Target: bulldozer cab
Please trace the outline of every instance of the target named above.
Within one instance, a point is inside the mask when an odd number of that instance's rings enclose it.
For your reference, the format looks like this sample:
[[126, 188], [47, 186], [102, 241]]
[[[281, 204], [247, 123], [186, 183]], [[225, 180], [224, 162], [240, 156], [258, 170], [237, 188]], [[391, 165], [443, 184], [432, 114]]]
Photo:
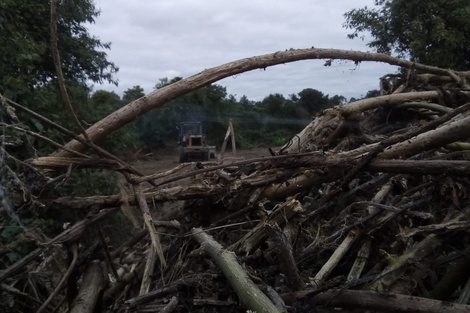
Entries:
[[200, 122], [182, 122], [179, 127], [179, 145], [188, 146], [201, 146], [205, 144], [202, 133], [202, 127]]
[[183, 122], [178, 126], [179, 132], [178, 144], [179, 158], [179, 162], [181, 163], [193, 160], [200, 161], [207, 161], [211, 158], [215, 157], [216, 150], [216, 146], [208, 146], [205, 141], [205, 137], [202, 133], [202, 126], [200, 122]]

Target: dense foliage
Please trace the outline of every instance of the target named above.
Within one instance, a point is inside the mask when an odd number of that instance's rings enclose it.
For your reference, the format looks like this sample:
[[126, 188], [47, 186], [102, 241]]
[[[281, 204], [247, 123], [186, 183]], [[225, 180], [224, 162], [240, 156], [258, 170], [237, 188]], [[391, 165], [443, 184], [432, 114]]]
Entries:
[[[204, 131], [207, 135], [208, 143], [212, 145], [220, 146], [223, 141], [228, 125], [229, 119], [232, 119], [235, 130], [237, 145], [242, 148], [250, 148], [260, 145], [282, 145], [308, 124], [315, 113], [329, 106], [340, 104], [346, 101], [344, 97], [335, 95], [331, 98], [320, 91], [308, 88], [303, 90], [296, 95], [291, 95], [287, 100], [282, 94], [272, 94], [257, 102], [251, 101], [244, 97], [238, 100], [233, 96], [227, 94], [225, 87], [214, 84], [194, 91], [167, 104], [163, 107], [149, 112], [137, 119], [135, 123], [135, 128], [141, 142], [146, 149], [156, 150], [165, 146], [176, 144], [177, 132], [177, 126], [182, 122], [191, 122], [198, 121], [202, 122]], [[145, 94], [144, 90], [139, 86], [134, 86], [123, 93], [123, 104], [136, 99]], [[176, 78], [172, 79], [162, 78], [155, 88], [157, 89], [180, 79]]]
[[401, 56], [409, 57], [414, 61], [446, 68], [450, 68], [458, 70], [466, 70], [470, 69], [470, 18], [470, 2], [466, 0], [437, 0], [433, 1], [419, 0], [375, 0], [375, 7], [370, 8], [354, 9], [345, 14], [346, 20], [345, 27], [355, 31], [348, 36], [352, 38], [358, 37], [360, 33], [370, 33], [373, 39], [367, 44], [376, 51], [389, 54], [394, 52]]
[[[0, 54], [2, 58], [0, 65], [0, 93], [13, 100], [17, 100], [38, 86], [49, 84], [56, 77], [51, 53], [50, 38], [50, 6], [49, 1], [26, 0], [28, 1], [2, 0], [0, 4]], [[88, 33], [85, 23], [92, 23], [99, 14], [92, 0], [79, 0], [75, 1], [61, 1], [58, 7], [58, 37], [64, 74], [66, 80], [84, 84], [88, 81], [99, 82], [115, 82], [113, 75], [117, 70], [116, 66], [106, 58], [106, 53], [100, 49], [110, 49], [110, 44], [102, 42]]]
[[[50, 42], [50, 1], [22, 1], [2, 0], [0, 4], [0, 54], [2, 58], [0, 65], [0, 94], [25, 106], [57, 123], [78, 133], [77, 127], [73, 124], [63, 105], [63, 100], [59, 95]], [[89, 34], [85, 24], [94, 22], [99, 13], [91, 0], [79, 0], [75, 1], [61, 1], [57, 7], [59, 52], [61, 56], [62, 66], [68, 92], [74, 107], [85, 126], [114, 110], [109, 103], [102, 103], [90, 98], [90, 89], [87, 85], [90, 81], [100, 83], [105, 81], [116, 83], [113, 75], [118, 69], [113, 63], [107, 60], [107, 56], [103, 49], [109, 49], [110, 45]], [[21, 122], [20, 127], [28, 131], [33, 131], [59, 143], [64, 143], [70, 139], [49, 125], [18, 112]], [[28, 148], [34, 145], [34, 153], [41, 155], [47, 154], [58, 148], [45, 143], [37, 137], [23, 139], [24, 146], [21, 152], [25, 153]], [[0, 108], [0, 119], [7, 119], [4, 111]]]

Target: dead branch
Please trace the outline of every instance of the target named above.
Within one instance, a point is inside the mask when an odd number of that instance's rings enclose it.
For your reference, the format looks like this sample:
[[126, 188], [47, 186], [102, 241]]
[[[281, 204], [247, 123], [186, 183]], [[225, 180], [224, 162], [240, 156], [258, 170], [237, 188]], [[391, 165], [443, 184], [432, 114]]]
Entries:
[[410, 92], [387, 95], [380, 96], [372, 98], [368, 98], [356, 101], [351, 105], [345, 106], [340, 108], [341, 114], [345, 117], [356, 115], [365, 111], [380, 107], [392, 106], [401, 104], [407, 102], [417, 100], [430, 100], [438, 98], [440, 95], [439, 91], [420, 91], [418, 92]]
[[402, 158], [412, 156], [423, 151], [430, 150], [436, 148], [442, 147], [448, 144], [467, 138], [470, 131], [470, 115], [468, 116], [451, 122], [438, 128], [419, 135], [409, 140], [398, 143], [385, 151], [379, 155], [379, 158]]
[[65, 80], [63, 74], [58, 45], [57, 18], [57, 12], [56, 12], [58, 0], [51, 0], [50, 18], [51, 40], [51, 49], [55, 68], [59, 85], [60, 92], [66, 108], [72, 120], [79, 129], [82, 135], [87, 139], [89, 139], [88, 135], [79, 120], [74, 110], [69, 97], [65, 84]]
[[96, 304], [100, 299], [100, 295], [102, 295], [102, 291], [105, 286], [105, 280], [103, 270], [99, 262], [94, 262], [89, 265], [85, 271], [82, 281], [80, 289], [78, 295], [74, 301], [70, 310], [70, 313], [91, 313], [96, 312]]
[[[166, 267], [167, 265], [164, 255], [160, 240], [160, 237], [158, 233], [155, 228], [151, 214], [148, 206], [143, 194], [141, 185], [134, 185], [134, 192], [136, 196], [137, 200], [142, 211], [146, 227], [147, 227], [151, 237], [152, 243], [152, 247], [156, 252], [159, 258], [162, 267]], [[152, 266], [152, 264], [148, 264], [150, 265], [145, 268], [147, 269]], [[149, 253], [149, 257], [150, 259], [153, 253]]]
[[193, 237], [200, 243], [203, 250], [206, 253], [216, 262], [238, 296], [240, 301], [246, 308], [256, 312], [262, 312], [271, 313], [280, 312], [278, 308], [264, 295], [248, 276], [244, 269], [238, 263], [233, 253], [226, 250], [210, 236], [205, 233], [202, 229], [194, 228], [192, 232]]
[[[308, 189], [326, 182], [334, 181], [342, 171], [346, 171], [359, 162], [358, 159], [339, 158], [334, 155], [326, 155], [319, 157], [312, 153], [312, 158], [306, 157], [299, 158], [295, 155], [289, 155], [291, 161], [289, 166], [302, 168], [306, 166], [315, 167], [323, 166], [323, 170], [318, 172], [312, 171], [304, 171], [301, 175], [282, 183], [268, 186], [281, 177], [287, 177], [280, 171], [270, 179], [266, 179], [264, 184], [259, 186], [267, 186], [262, 193], [262, 198], [274, 200], [291, 196], [302, 190]], [[445, 174], [460, 175], [470, 175], [470, 161], [452, 160], [387, 160], [377, 159], [370, 162], [362, 171], [368, 171], [376, 173], [399, 173], [429, 175], [441, 175]], [[216, 197], [226, 191], [227, 186], [223, 184], [216, 184], [208, 185], [197, 182], [189, 185], [179, 186], [146, 191], [142, 196], [148, 201], [169, 201], [195, 199], [212, 195]], [[119, 194], [106, 196], [72, 197], [62, 197], [54, 199], [49, 203], [54, 207], [60, 209], [68, 208], [81, 210], [96, 206], [103, 208], [119, 206], [123, 197]], [[232, 189], [235, 193], [242, 184], [249, 184], [250, 179], [246, 178], [238, 182], [233, 182]], [[126, 200], [131, 205], [136, 205], [137, 201], [134, 195], [130, 194]], [[329, 168], [335, 168], [335, 173], [325, 172]]]
[[285, 275], [288, 285], [292, 291], [297, 291], [301, 290], [305, 288], [305, 284], [302, 280], [299, 273], [294, 256], [293, 255], [292, 246], [285, 235], [277, 224], [273, 225], [268, 224], [270, 235], [274, 242], [276, 254], [277, 254], [280, 265], [281, 270]]
[[[58, 284], [53, 291], [42, 305], [38, 308], [37, 313], [40, 313], [44, 311], [48, 306], [53, 299], [58, 295], [61, 290], [65, 285], [66, 282], [69, 278], [75, 268], [77, 262], [78, 256], [78, 244], [74, 242], [70, 248], [72, 251], [72, 256], [73, 254], [72, 260], [66, 272], [63, 276]], [[95, 302], [91, 302], [93, 308]]]
[[411, 249], [400, 256], [387, 256], [388, 260], [389, 266], [383, 270], [383, 271], [372, 284], [370, 289], [381, 292], [388, 291], [390, 287], [398, 278], [403, 273], [405, 264], [415, 264], [420, 262], [422, 258], [426, 257], [427, 255], [431, 253], [441, 245], [442, 240], [435, 235], [432, 234], [414, 246]]
[[236, 243], [229, 247], [230, 250], [235, 251], [240, 254], [245, 253], [247, 254], [253, 252], [268, 236], [271, 225], [277, 225], [282, 226], [291, 218], [298, 214], [302, 214], [305, 210], [297, 199], [292, 198], [285, 200], [287, 201], [276, 207], [272, 213], [264, 220], [259, 223], [253, 230], [248, 233]]
[[60, 243], [77, 241], [82, 235], [86, 228], [108, 217], [112, 213], [116, 211], [116, 207], [115, 208], [102, 210], [97, 214], [88, 219], [81, 220], [49, 241], [42, 244], [43, 246], [34, 250], [24, 257], [16, 262], [0, 273], [0, 283], [6, 279], [14, 275], [21, 270], [42, 253], [47, 250], [47, 247], [53, 244]]

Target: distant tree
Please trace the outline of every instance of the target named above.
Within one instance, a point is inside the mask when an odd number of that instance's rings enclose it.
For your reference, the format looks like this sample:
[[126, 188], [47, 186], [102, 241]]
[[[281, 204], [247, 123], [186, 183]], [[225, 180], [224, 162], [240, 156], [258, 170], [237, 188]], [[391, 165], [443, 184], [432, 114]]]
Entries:
[[[122, 103], [121, 99], [116, 93], [103, 90], [98, 90], [92, 94], [87, 104], [80, 106], [80, 114], [87, 123], [95, 123], [105, 116], [111, 113], [121, 107]], [[114, 132], [103, 140], [100, 144], [101, 145], [110, 152], [118, 154], [124, 154], [129, 150], [135, 150], [140, 146], [140, 142], [138, 136], [135, 125], [131, 123]]]
[[[224, 136], [222, 127], [226, 127], [229, 118], [227, 114], [230, 110], [230, 104], [226, 97], [227, 95], [225, 87], [217, 85], [209, 85], [178, 98], [166, 104], [159, 109], [153, 110], [138, 118], [136, 125], [140, 138], [149, 148], [156, 149], [163, 147], [168, 143], [172, 144], [176, 142], [177, 134], [177, 127], [181, 122], [190, 121], [195, 121], [202, 122], [204, 127], [204, 132], [212, 134], [208, 138], [209, 142], [217, 140]], [[136, 99], [143, 95], [143, 91], [139, 86], [135, 86], [125, 92], [123, 98], [126, 103]], [[182, 79], [179, 76], [172, 79], [160, 78], [154, 89], [159, 89]]]
[[[177, 127], [181, 121], [197, 121], [202, 122], [204, 131], [207, 135], [208, 144], [221, 146], [230, 118], [234, 126], [238, 147], [249, 148], [260, 144], [273, 145], [282, 145], [310, 122], [312, 113], [329, 106], [340, 104], [346, 101], [344, 97], [335, 95], [331, 99], [318, 90], [306, 89], [296, 95], [292, 95], [287, 99], [281, 94], [271, 94], [258, 102], [250, 101], [245, 95], [238, 100], [232, 95], [228, 95], [225, 87], [215, 84], [211, 84], [180, 97], [166, 104], [160, 108], [150, 111], [138, 118], [135, 125], [141, 141], [150, 149], [158, 149], [168, 145], [176, 145]], [[123, 97], [125, 104], [144, 95], [141, 86], [134, 86], [124, 92]], [[163, 78], [154, 86], [157, 90], [182, 79], [177, 77], [172, 79]], [[309, 108], [310, 113], [303, 107]]]
[[299, 98], [297, 94], [291, 94], [290, 93], [289, 98], [292, 102], [296, 102], [300, 99]]
[[459, 70], [466, 70], [470, 69], [470, 15], [470, 2], [466, 0], [376, 0], [374, 8], [353, 9], [345, 14], [346, 21], [344, 27], [355, 30], [347, 37], [356, 38], [361, 33], [369, 32], [373, 38], [367, 45], [379, 52], [390, 54], [393, 52], [403, 57], [410, 57], [414, 61], [446, 68], [451, 68]]
[[347, 99], [343, 96], [337, 95], [332, 96], [334, 97], [329, 97], [328, 101], [329, 105], [330, 106], [334, 106], [346, 103]]
[[365, 98], [370, 98], [378, 96], [380, 96], [380, 91], [376, 89], [372, 90], [369, 90], [366, 94]]
[[[147, 149], [158, 149], [163, 147], [165, 142], [166, 132], [169, 131], [167, 125], [168, 116], [163, 118], [165, 114], [164, 112], [166, 107], [158, 109], [150, 111], [136, 119], [132, 125], [133, 129], [136, 133], [140, 143]], [[122, 106], [127, 104], [144, 96], [145, 96], [144, 90], [140, 85], [136, 85], [123, 92], [123, 96], [121, 102]]]
[[144, 89], [138, 85], [137, 85], [130, 88], [125, 91], [124, 91], [122, 99], [123, 104], [127, 104], [131, 102], [144, 96], [145, 96]]
[[253, 101], [248, 99], [247, 96], [243, 95], [244, 96], [240, 97], [240, 101], [239, 99], [240, 106], [241, 105], [245, 107], [250, 107], [251, 105], [251, 107], [256, 103]]
[[171, 79], [167, 78], [168, 77], [160, 78], [158, 83], [154, 86], [154, 89], [159, 89], [165, 86], [173, 83], [178, 81], [182, 79], [183, 78], [178, 76]]
[[301, 122], [298, 118], [296, 110], [296, 104], [291, 99], [287, 99], [281, 94], [271, 94], [266, 97], [257, 105], [257, 109], [263, 122], [263, 127], [259, 130], [260, 136], [263, 140], [265, 144], [280, 145], [284, 143], [299, 130], [299, 125]]
[[[207, 137], [209, 143], [221, 142], [225, 133], [224, 133], [233, 108], [234, 102], [232, 98], [227, 96], [227, 92], [225, 87], [215, 84], [211, 84], [190, 93], [172, 101], [166, 105], [159, 113], [159, 118], [162, 118], [162, 124], [168, 125], [167, 128], [173, 130], [170, 132], [166, 132], [166, 136], [170, 138], [176, 138], [176, 127], [180, 122], [191, 121], [202, 122], [204, 132], [211, 135]], [[176, 77], [171, 79], [165, 78], [160, 79], [154, 88], [158, 89], [183, 79], [180, 77]]]
[[[133, 123], [126, 126], [118, 131], [119, 133], [123, 129], [127, 130], [131, 134], [128, 139], [131, 140], [134, 136], [136, 139], [136, 145], [143, 145], [151, 147], [153, 146], [154, 138], [153, 130], [155, 122], [150, 116], [153, 111], [151, 111], [146, 114], [139, 117]], [[121, 107], [133, 101], [145, 96], [144, 89], [140, 85], [136, 85], [124, 91], [119, 107]]]
[[281, 94], [277, 93], [275, 94], [271, 94], [264, 98], [259, 105], [264, 111], [264, 112], [269, 118], [276, 117], [286, 117], [286, 112], [288, 109], [289, 105], [288, 104], [288, 100]]
[[233, 119], [237, 143], [238, 146], [245, 149], [251, 148], [263, 142], [265, 137], [264, 131], [264, 121], [263, 114], [257, 108], [256, 102], [249, 100], [246, 96], [242, 96], [238, 102], [233, 99], [232, 100], [235, 104], [234, 109], [230, 114]]
[[329, 106], [330, 106], [329, 99], [328, 95], [325, 95], [321, 92], [317, 90], [311, 88], [307, 88], [298, 93], [299, 99], [297, 103], [306, 110], [309, 114], [313, 116], [313, 115]]
[[88, 107], [80, 107], [80, 116], [84, 119], [89, 123], [93, 123], [95, 122], [119, 108], [121, 101], [120, 97], [116, 93], [103, 90], [97, 90], [91, 95]]
[[192, 92], [178, 100], [180, 101], [181, 105], [184, 105], [187, 111], [186, 120], [193, 121], [199, 121], [203, 123], [204, 132], [208, 135], [207, 138], [208, 142], [212, 144], [221, 144], [223, 140], [228, 124], [229, 119], [232, 118], [235, 125], [238, 123], [237, 116], [239, 107], [235, 97], [227, 95], [226, 88], [220, 85], [212, 84]]

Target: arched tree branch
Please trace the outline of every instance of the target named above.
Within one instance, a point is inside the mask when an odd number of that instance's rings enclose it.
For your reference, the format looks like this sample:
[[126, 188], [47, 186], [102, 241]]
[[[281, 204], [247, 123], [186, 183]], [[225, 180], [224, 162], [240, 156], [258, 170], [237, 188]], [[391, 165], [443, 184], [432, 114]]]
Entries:
[[[112, 132], [132, 121], [139, 116], [172, 100], [195, 90], [227, 77], [256, 69], [264, 69], [270, 66], [303, 60], [314, 59], [335, 59], [350, 60], [356, 62], [369, 61], [386, 63], [406, 68], [420, 70], [439, 75], [450, 75], [448, 70], [416, 63], [384, 54], [334, 49], [311, 48], [307, 49], [292, 49], [238, 60], [211, 68], [154, 91], [130, 103], [99, 121], [86, 130], [91, 141], [96, 142], [102, 139]], [[86, 146], [76, 140], [72, 140], [65, 147], [81, 152], [85, 150]], [[71, 155], [68, 151], [60, 150], [53, 154], [65, 157]], [[458, 73], [459, 77], [470, 77], [470, 72]]]

